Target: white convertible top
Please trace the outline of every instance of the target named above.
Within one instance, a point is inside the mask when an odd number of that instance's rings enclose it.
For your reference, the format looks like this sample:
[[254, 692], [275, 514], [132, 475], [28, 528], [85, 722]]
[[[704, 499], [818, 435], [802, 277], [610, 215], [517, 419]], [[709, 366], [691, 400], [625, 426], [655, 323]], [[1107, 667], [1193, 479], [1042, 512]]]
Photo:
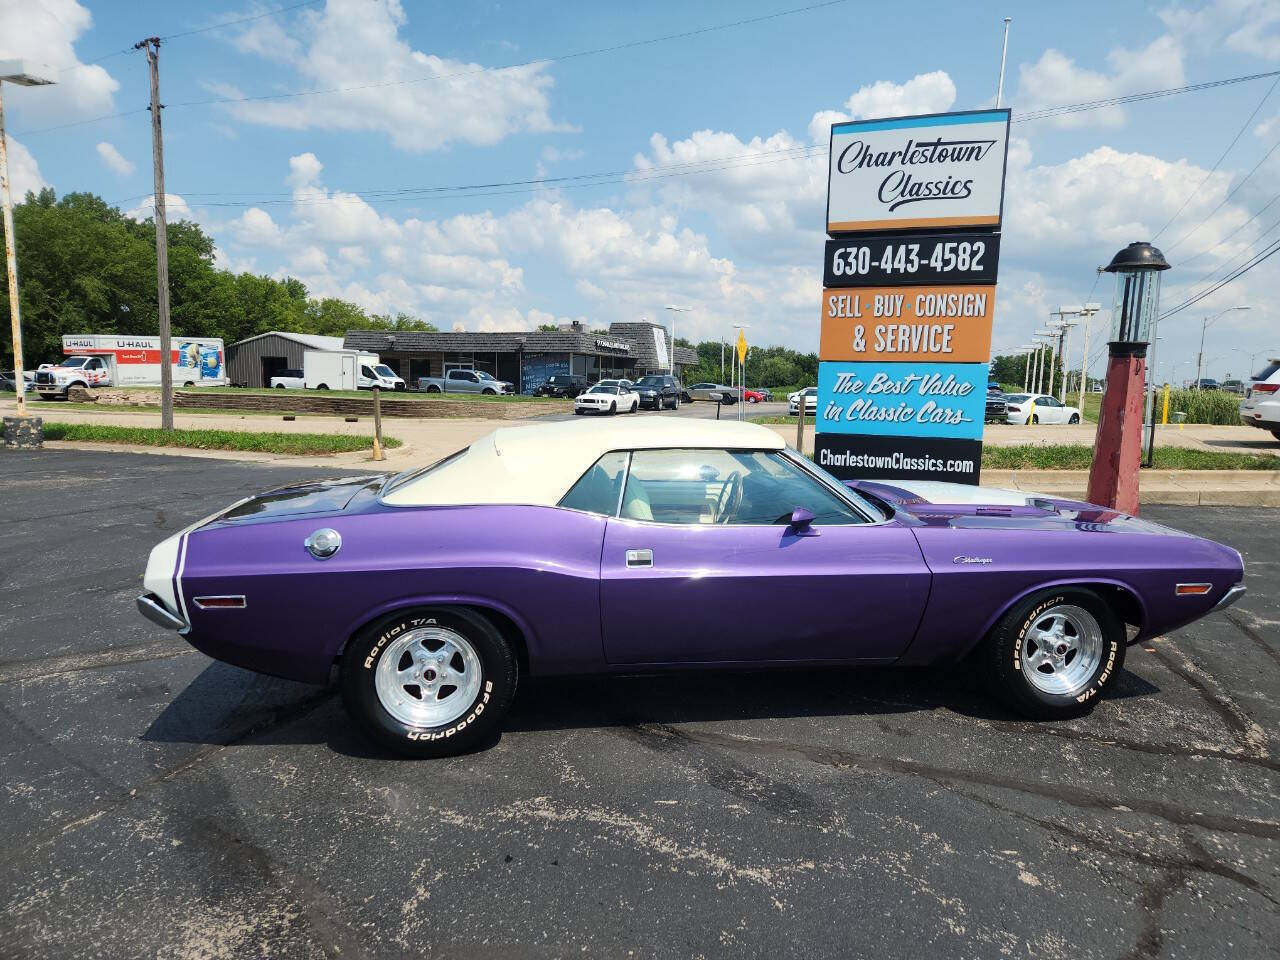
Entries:
[[500, 428], [474, 442], [464, 454], [391, 491], [383, 500], [392, 506], [509, 503], [555, 505], [571, 487], [604, 453], [619, 450], [674, 448], [700, 448], [754, 450], [780, 450], [786, 445], [776, 432], [757, 424], [667, 417], [613, 418], [568, 421]]

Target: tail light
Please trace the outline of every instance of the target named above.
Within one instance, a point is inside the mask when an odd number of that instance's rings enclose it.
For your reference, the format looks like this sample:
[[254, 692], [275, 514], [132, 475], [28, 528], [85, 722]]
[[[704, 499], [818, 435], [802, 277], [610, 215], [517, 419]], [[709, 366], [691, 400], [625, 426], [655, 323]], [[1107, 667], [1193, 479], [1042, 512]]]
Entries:
[[1268, 394], [1276, 393], [1280, 388], [1280, 383], [1259, 383], [1252, 386], [1253, 393]]

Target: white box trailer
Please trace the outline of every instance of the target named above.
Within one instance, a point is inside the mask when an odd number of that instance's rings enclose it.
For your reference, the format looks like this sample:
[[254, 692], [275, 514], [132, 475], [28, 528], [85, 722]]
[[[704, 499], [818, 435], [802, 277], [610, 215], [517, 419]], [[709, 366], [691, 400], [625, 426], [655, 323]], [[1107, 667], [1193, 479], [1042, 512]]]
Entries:
[[[140, 386], [161, 386], [161, 357], [159, 336], [90, 335], [63, 335], [64, 358], [59, 364], [35, 372], [35, 388], [43, 399], [65, 397], [71, 387]], [[173, 384], [177, 387], [227, 385], [224, 344], [221, 338], [195, 338], [172, 336], [170, 355]]]
[[306, 350], [303, 355], [303, 372], [304, 386], [309, 389], [335, 389], [348, 390], [371, 389], [375, 386], [387, 390], [405, 390], [404, 382], [388, 368], [382, 365], [377, 354], [354, 350]]

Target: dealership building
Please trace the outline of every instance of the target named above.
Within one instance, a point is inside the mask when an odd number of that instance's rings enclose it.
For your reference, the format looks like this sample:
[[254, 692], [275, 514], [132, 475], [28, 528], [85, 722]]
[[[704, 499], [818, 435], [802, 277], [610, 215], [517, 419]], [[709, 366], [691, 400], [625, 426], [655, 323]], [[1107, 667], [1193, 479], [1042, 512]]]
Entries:
[[[668, 372], [671, 366], [667, 328], [655, 323], [643, 321], [612, 323], [607, 332], [593, 332], [577, 322], [553, 331], [473, 332], [351, 331], [344, 337], [344, 347], [375, 353], [412, 387], [420, 377], [439, 377], [453, 369], [478, 369], [515, 385], [518, 392], [531, 393], [553, 375], [578, 374], [592, 381], [608, 377], [637, 378], [649, 373]], [[677, 373], [696, 362], [696, 351], [676, 346], [674, 360]]]

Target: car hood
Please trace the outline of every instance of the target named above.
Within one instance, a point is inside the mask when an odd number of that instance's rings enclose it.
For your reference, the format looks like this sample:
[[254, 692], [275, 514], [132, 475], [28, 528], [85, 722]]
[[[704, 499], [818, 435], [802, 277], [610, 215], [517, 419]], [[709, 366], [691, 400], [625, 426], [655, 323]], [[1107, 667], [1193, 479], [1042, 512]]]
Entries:
[[972, 529], [1083, 530], [1094, 532], [1138, 533], [1156, 535], [1189, 536], [1183, 532], [1112, 509], [1073, 499], [1022, 491], [945, 482], [896, 480], [891, 482], [856, 480], [845, 483], [852, 489], [879, 499], [912, 522], [928, 526]]
[[367, 491], [373, 493], [380, 489], [387, 477], [381, 474], [321, 480], [283, 486], [241, 501], [216, 516], [212, 521], [219, 524], [279, 519], [302, 515], [342, 511], [360, 494]]

